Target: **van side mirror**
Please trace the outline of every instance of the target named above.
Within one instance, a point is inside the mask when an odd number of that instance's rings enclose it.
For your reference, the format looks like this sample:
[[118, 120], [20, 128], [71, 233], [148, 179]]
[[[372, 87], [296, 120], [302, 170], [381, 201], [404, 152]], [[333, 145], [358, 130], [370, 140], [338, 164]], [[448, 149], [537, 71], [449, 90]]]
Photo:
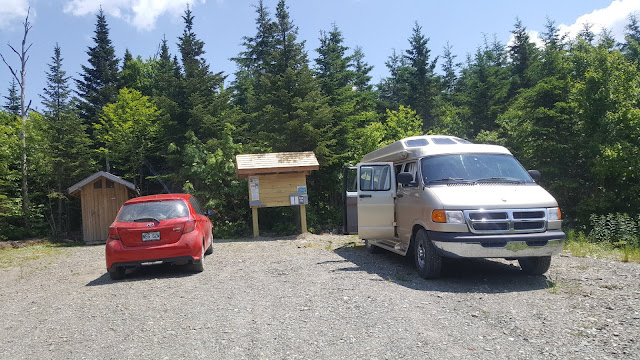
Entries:
[[541, 173], [537, 170], [528, 170], [529, 175], [530, 175], [535, 182], [537, 182], [539, 181], [541, 177]]
[[405, 172], [403, 172], [398, 174], [397, 179], [398, 182], [403, 185], [407, 185], [413, 182], [414, 182], [413, 176], [411, 173]]

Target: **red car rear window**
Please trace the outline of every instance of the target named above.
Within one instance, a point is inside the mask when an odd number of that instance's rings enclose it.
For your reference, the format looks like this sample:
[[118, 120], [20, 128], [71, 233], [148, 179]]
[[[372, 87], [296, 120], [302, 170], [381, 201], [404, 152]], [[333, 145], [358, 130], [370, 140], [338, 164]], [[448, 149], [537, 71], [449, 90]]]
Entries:
[[189, 215], [189, 211], [185, 202], [181, 200], [168, 200], [164, 201], [155, 201], [129, 204], [124, 206], [116, 221], [121, 222], [133, 222], [140, 219], [156, 219], [160, 221], [170, 219], [185, 217]]

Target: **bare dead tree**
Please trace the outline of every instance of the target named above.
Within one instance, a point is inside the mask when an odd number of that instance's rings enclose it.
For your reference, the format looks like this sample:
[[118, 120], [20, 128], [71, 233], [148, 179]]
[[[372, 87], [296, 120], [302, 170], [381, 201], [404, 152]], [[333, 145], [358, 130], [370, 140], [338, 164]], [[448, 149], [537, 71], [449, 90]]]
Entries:
[[7, 44], [12, 51], [18, 56], [21, 66], [19, 76], [17, 72], [9, 65], [4, 56], [0, 53], [2, 60], [9, 69], [11, 73], [20, 86], [21, 90], [21, 116], [22, 126], [20, 136], [22, 151], [22, 207], [25, 225], [28, 229], [30, 227], [29, 214], [28, 182], [27, 179], [28, 173], [27, 162], [26, 139], [26, 128], [31, 101], [25, 107], [26, 79], [26, 65], [29, 58], [27, 54], [33, 44], [26, 45], [27, 37], [28, 33], [32, 26], [29, 21], [30, 7], [28, 7], [27, 15], [23, 23], [24, 29], [21, 51], [19, 53], [11, 44]]

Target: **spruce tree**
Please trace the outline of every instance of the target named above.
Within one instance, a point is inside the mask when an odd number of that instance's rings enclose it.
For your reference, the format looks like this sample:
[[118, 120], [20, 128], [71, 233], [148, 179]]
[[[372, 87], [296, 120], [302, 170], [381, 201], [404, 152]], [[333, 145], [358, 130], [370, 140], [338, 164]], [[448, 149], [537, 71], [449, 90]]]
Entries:
[[363, 52], [361, 47], [357, 46], [354, 50], [352, 57], [352, 61], [351, 66], [355, 73], [355, 77], [353, 82], [358, 92], [369, 92], [373, 90], [373, 87], [370, 82], [372, 77], [369, 74], [374, 67], [370, 65], [364, 60], [365, 56]]
[[[257, 136], [259, 120], [254, 119], [262, 105], [258, 98], [262, 95], [258, 93], [263, 75], [267, 73], [276, 44], [275, 34], [277, 25], [272, 19], [268, 9], [261, 0], [255, 8], [256, 16], [255, 20], [256, 32], [254, 36], [244, 36], [242, 44], [245, 48], [232, 60], [237, 64], [237, 68], [232, 86], [234, 92], [233, 101], [235, 105], [239, 106], [243, 113], [241, 124], [243, 140], [247, 143], [259, 144], [259, 142], [247, 140]], [[257, 151], [262, 151], [259, 145]]]
[[460, 64], [455, 63], [456, 55], [453, 54], [452, 49], [453, 47], [448, 42], [444, 48], [442, 70], [443, 74], [442, 79], [442, 87], [445, 94], [452, 94], [454, 91], [457, 78], [456, 70]]
[[423, 130], [430, 129], [434, 122], [434, 112], [437, 95], [439, 91], [438, 87], [439, 81], [438, 76], [434, 73], [438, 58], [430, 59], [430, 50], [427, 45], [429, 40], [422, 32], [422, 27], [416, 22], [414, 26], [412, 35], [409, 40], [410, 48], [405, 51], [405, 57], [409, 71], [407, 81], [408, 92], [406, 100], [406, 104], [416, 111], [423, 120]]
[[181, 54], [182, 66], [184, 75], [181, 88], [183, 92], [180, 104], [182, 110], [186, 112], [179, 121], [180, 125], [184, 124], [198, 135], [202, 125], [202, 112], [198, 112], [197, 109], [209, 106], [216, 101], [216, 94], [224, 82], [224, 78], [221, 72], [215, 74], [210, 71], [210, 67], [203, 55], [205, 54], [203, 41], [198, 39], [193, 29], [194, 23], [194, 16], [191, 10], [187, 7], [183, 16], [185, 26], [182, 34], [179, 38], [178, 48]]
[[457, 85], [459, 89], [456, 91], [455, 104], [463, 108], [463, 122], [468, 132], [467, 137], [474, 138], [482, 132], [491, 131], [498, 129], [496, 122], [498, 115], [505, 111], [509, 99], [507, 95], [510, 85], [511, 76], [507, 65], [505, 46], [494, 38], [492, 42], [485, 38], [484, 45], [476, 50], [475, 56], [468, 56], [466, 67], [462, 69]]
[[46, 75], [46, 86], [40, 96], [44, 107], [44, 120], [49, 153], [49, 160], [53, 172], [52, 187], [48, 189], [48, 198], [56, 200], [50, 217], [55, 239], [59, 239], [68, 228], [68, 210], [65, 206], [66, 200], [64, 189], [88, 174], [92, 169], [92, 163], [89, 157], [90, 141], [86, 132], [86, 127], [76, 113], [70, 99], [69, 79], [62, 67], [61, 48], [56, 44]]
[[248, 71], [252, 77], [258, 76], [259, 72], [265, 69], [269, 62], [271, 55], [275, 48], [275, 33], [277, 25], [273, 21], [270, 16], [268, 9], [264, 4], [263, 0], [259, 0], [258, 5], [255, 7], [257, 16], [255, 21], [256, 25], [256, 34], [253, 36], [244, 36], [242, 44], [245, 48], [238, 56], [232, 59], [237, 63], [239, 72]]
[[177, 83], [179, 79], [174, 70], [174, 65], [170, 52], [169, 54], [168, 41], [163, 37], [155, 65], [153, 87], [153, 96], [164, 96], [177, 102]]
[[304, 43], [297, 40], [298, 30], [291, 20], [284, 0], [280, 0], [277, 5], [276, 16], [275, 46], [269, 58], [265, 73], [261, 76], [257, 86], [257, 104], [256, 108], [260, 114], [256, 119], [255, 126], [258, 132], [263, 134], [268, 146], [276, 151], [292, 151], [313, 150], [319, 142], [318, 131], [326, 127], [330, 118], [329, 109], [309, 66], [307, 54], [304, 48]]
[[329, 125], [323, 133], [319, 147], [324, 151], [323, 158], [322, 171], [314, 177], [323, 187], [320, 199], [321, 203], [327, 204], [332, 208], [340, 208], [341, 198], [335, 195], [341, 193], [341, 184], [339, 180], [342, 174], [342, 169], [345, 164], [355, 161], [353, 154], [357, 151], [353, 148], [361, 146], [358, 142], [353, 141], [357, 128], [367, 125], [361, 120], [367, 112], [372, 112], [375, 108], [374, 95], [369, 82], [368, 72], [372, 69], [364, 61], [364, 55], [361, 49], [356, 49], [352, 55], [347, 54], [349, 48], [344, 45], [344, 38], [337, 26], [333, 24], [330, 32], [321, 31], [320, 46], [317, 50], [318, 56], [315, 61], [315, 76], [328, 100], [332, 116]]
[[628, 23], [625, 27], [625, 42], [621, 46], [621, 50], [630, 61], [636, 64], [640, 70], [640, 25], [637, 16], [632, 14], [628, 19]]
[[528, 88], [534, 85], [535, 81], [532, 77], [531, 70], [538, 61], [538, 50], [532, 41], [524, 26], [520, 20], [516, 19], [515, 29], [512, 31], [513, 41], [508, 48], [509, 57], [511, 61], [512, 75], [512, 82], [510, 90], [511, 97], [513, 97], [518, 90], [524, 88]]
[[344, 39], [336, 24], [334, 23], [330, 32], [321, 31], [320, 43], [320, 47], [316, 50], [319, 55], [316, 59], [316, 71], [315, 76], [325, 94], [331, 98], [335, 96], [336, 91], [352, 84], [355, 77], [355, 73], [349, 69], [352, 57], [345, 54], [349, 47], [344, 45]]
[[16, 79], [12, 79], [11, 85], [8, 89], [8, 95], [3, 97], [6, 99], [5, 105], [3, 107], [5, 110], [17, 116], [20, 116], [20, 97], [18, 94], [17, 84], [15, 80]]
[[393, 110], [398, 109], [400, 105], [407, 103], [408, 94], [409, 92], [408, 85], [409, 67], [405, 58], [394, 49], [385, 64], [389, 72], [389, 77], [385, 78], [378, 84], [379, 100], [380, 101], [378, 112], [384, 112], [388, 109]]
[[114, 100], [118, 91], [118, 66], [119, 60], [115, 55], [115, 51], [109, 36], [109, 29], [102, 8], [97, 15], [97, 20], [93, 38], [94, 46], [89, 47], [87, 51], [89, 66], [82, 65], [82, 70], [81, 79], [76, 79], [77, 94], [79, 98], [77, 105], [79, 111], [79, 115], [88, 126], [89, 133], [93, 131], [93, 124], [97, 123], [99, 119], [99, 114], [103, 107]]
[[54, 54], [51, 59], [52, 62], [48, 65], [49, 69], [46, 74], [46, 83], [47, 87], [43, 89], [44, 93], [39, 96], [45, 109], [44, 113], [49, 116], [52, 116], [55, 121], [59, 121], [62, 114], [70, 110], [70, 95], [71, 91], [68, 82], [71, 77], [66, 75], [66, 71], [62, 70], [62, 63], [61, 50], [57, 42], [54, 48]]

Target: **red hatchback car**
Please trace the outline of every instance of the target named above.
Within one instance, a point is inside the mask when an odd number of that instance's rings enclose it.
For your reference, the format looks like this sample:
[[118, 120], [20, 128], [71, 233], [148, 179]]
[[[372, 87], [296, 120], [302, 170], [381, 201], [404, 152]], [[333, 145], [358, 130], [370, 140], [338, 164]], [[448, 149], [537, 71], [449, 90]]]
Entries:
[[213, 252], [213, 231], [212, 224], [208, 216], [214, 215], [212, 209], [204, 212], [194, 196], [187, 194], [164, 194], [140, 197], [126, 201], [121, 208], [115, 220], [109, 228], [109, 234], [106, 245], [106, 267], [111, 278], [115, 280], [124, 278], [125, 270], [130, 267], [135, 267], [148, 263], [159, 263], [190, 264], [195, 272], [201, 272], [204, 268], [204, 257]]

